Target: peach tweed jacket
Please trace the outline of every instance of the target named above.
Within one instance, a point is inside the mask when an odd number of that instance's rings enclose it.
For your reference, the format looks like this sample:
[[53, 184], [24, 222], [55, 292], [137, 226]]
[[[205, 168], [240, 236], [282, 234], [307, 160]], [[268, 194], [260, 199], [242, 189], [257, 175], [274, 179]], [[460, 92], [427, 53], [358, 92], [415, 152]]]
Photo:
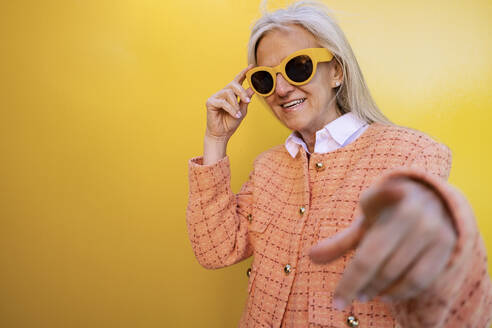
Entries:
[[[354, 315], [360, 328], [420, 327], [486, 327], [492, 320], [492, 285], [487, 270], [487, 253], [473, 214], [467, 202], [460, 193], [446, 182], [451, 166], [451, 155], [449, 149], [420, 132], [406, 128], [373, 123], [360, 137], [347, 146], [325, 154], [313, 154], [308, 158], [302, 146], [296, 157], [292, 158], [282, 144], [258, 155], [248, 180], [237, 195], [231, 192], [229, 160], [227, 156], [213, 165], [203, 165], [201, 156], [189, 160], [189, 201], [187, 209], [187, 223], [190, 241], [196, 258], [203, 267], [211, 269], [226, 267], [254, 255], [248, 283], [248, 298], [238, 327], [348, 327], [347, 316]], [[349, 226], [360, 211], [358, 200], [362, 191], [371, 185], [398, 176], [406, 176], [426, 184], [438, 193], [450, 211], [458, 237], [456, 248], [445, 270], [436, 282], [417, 298], [395, 303], [384, 303], [377, 298], [365, 303], [354, 301], [349, 308], [340, 311], [332, 307], [332, 297], [334, 290], [354, 252], [350, 252], [330, 264], [320, 265], [312, 263], [306, 252], [320, 240], [331, 236]]]

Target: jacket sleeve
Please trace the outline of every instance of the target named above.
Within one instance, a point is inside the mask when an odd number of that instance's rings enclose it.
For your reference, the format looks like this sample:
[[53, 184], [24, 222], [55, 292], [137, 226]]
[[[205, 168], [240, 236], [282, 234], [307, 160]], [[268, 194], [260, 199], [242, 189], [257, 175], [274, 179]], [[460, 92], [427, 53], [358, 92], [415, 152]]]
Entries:
[[487, 255], [485, 245], [478, 229], [472, 209], [463, 195], [446, 181], [451, 167], [451, 153], [447, 147], [438, 143], [433, 143], [418, 153], [411, 162], [409, 167], [394, 170], [385, 175], [379, 182], [396, 177], [407, 177], [424, 183], [439, 195], [451, 216], [457, 235], [457, 241], [455, 249], [447, 265], [439, 277], [429, 288], [414, 299], [393, 303], [391, 307], [397, 322], [403, 327], [444, 327], [448, 328], [477, 327], [483, 328], [490, 326], [492, 315], [492, 284], [487, 269]]
[[199, 263], [207, 269], [215, 269], [228, 266], [241, 261], [252, 255], [253, 251], [248, 239], [248, 215], [251, 211], [253, 183], [252, 179], [254, 171], [250, 174], [250, 178], [242, 187], [238, 194], [232, 193], [230, 185], [230, 165], [229, 160], [227, 156], [216, 163], [209, 165], [203, 165], [203, 157], [197, 157], [189, 160], [189, 197], [186, 215], [188, 233], [194, 253]]

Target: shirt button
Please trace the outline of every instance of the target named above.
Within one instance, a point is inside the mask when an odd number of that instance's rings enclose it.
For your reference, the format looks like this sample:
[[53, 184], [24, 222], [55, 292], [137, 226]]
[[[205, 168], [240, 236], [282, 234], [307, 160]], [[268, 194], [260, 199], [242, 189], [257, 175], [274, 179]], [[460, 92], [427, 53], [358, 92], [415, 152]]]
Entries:
[[306, 210], [304, 206], [302, 206], [299, 208], [299, 212], [302, 216], [304, 214]]
[[251, 268], [248, 268], [246, 272], [247, 277], [249, 278], [251, 273]]
[[249, 222], [252, 222], [252, 214], [248, 214], [247, 218]]
[[290, 265], [288, 263], [286, 266], [285, 264], [284, 271], [286, 275], [290, 274], [292, 270]]
[[323, 171], [325, 168], [324, 164], [321, 162], [319, 162], [315, 164], [315, 167], [317, 171]]
[[353, 328], [354, 327], [358, 327], [359, 323], [357, 318], [354, 316], [352, 315], [347, 317], [347, 324], [348, 326]]

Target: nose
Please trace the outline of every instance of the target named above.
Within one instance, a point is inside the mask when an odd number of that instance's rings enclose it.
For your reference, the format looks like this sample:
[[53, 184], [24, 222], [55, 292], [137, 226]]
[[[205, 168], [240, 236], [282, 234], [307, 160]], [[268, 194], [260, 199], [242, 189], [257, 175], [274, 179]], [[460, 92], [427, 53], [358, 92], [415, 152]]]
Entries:
[[283, 97], [285, 97], [290, 92], [294, 90], [296, 86], [291, 85], [287, 80], [285, 80], [281, 73], [277, 73], [276, 80], [276, 85], [275, 92], [278, 96]]

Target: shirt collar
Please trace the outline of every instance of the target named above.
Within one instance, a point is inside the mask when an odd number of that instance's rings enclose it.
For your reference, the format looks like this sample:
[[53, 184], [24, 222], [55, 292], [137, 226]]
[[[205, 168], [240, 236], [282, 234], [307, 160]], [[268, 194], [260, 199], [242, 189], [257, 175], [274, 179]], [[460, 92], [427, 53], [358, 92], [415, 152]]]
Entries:
[[[315, 151], [316, 152], [320, 142], [321, 142], [327, 138], [332, 138], [338, 145], [338, 147], [343, 147], [351, 136], [364, 126], [368, 124], [351, 112], [349, 112], [330, 122], [321, 129], [316, 132]], [[299, 151], [299, 146], [303, 147], [305, 151], [309, 153], [307, 146], [303, 140], [295, 130], [286, 138], [285, 146], [287, 150], [294, 159]]]

